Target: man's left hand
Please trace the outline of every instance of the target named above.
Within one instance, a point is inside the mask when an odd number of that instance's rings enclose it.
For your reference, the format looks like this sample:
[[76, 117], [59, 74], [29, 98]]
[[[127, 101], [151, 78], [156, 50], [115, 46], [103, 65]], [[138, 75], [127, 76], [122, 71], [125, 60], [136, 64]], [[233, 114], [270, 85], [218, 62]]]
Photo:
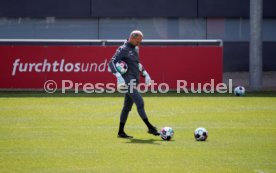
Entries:
[[143, 74], [145, 77], [145, 79], [146, 85], [150, 86], [151, 84], [151, 79], [149, 75], [145, 70], [143, 73]]

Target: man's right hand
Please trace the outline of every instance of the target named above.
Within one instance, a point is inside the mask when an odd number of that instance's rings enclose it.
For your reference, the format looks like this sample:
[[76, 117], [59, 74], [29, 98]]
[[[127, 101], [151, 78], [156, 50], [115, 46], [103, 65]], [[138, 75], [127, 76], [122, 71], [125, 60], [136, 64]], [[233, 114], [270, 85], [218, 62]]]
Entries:
[[118, 88], [125, 87], [126, 87], [126, 84], [124, 79], [120, 73], [118, 72], [116, 72], [115, 75], [117, 78], [117, 86]]

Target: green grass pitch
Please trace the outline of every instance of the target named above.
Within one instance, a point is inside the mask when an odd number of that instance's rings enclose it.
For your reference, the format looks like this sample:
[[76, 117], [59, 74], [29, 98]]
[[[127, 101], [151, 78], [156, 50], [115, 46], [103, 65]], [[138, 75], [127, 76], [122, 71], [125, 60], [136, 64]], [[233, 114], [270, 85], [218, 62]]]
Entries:
[[[216, 96], [210, 95], [180, 95], [174, 94], [170, 95], [148, 96], [144, 97], [147, 114], [151, 122], [159, 128], [170, 125], [175, 131], [175, 135], [172, 141], [164, 141], [159, 138], [146, 133], [147, 129], [136, 112], [136, 107], [133, 108], [129, 116], [126, 128], [127, 133], [134, 136], [134, 140], [122, 139], [116, 137], [119, 120], [119, 115], [123, 102], [123, 96], [98, 96], [69, 94], [64, 96], [58, 95], [49, 95], [37, 93], [13, 93], [1, 92], [0, 97], [0, 173], [70, 173], [76, 172], [117, 173], [134, 173], [171, 172], [175, 173], [192, 172], [228, 173], [233, 172], [271, 173], [276, 172], [276, 93], [261, 94], [249, 94], [244, 97], [234, 97], [230, 95]], [[205, 142], [195, 142], [193, 135], [194, 130], [200, 126], [205, 127], [209, 133], [209, 139]]]

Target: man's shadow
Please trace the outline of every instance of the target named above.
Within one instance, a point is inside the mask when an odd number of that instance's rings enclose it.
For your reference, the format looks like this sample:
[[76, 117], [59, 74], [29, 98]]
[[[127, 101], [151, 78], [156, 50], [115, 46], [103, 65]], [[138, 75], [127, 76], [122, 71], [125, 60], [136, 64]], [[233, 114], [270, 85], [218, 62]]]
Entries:
[[160, 139], [138, 139], [132, 138], [134, 139], [130, 139], [126, 142], [125, 143], [140, 144], [147, 144], [160, 145], [160, 143], [154, 143], [158, 141], [163, 141]]

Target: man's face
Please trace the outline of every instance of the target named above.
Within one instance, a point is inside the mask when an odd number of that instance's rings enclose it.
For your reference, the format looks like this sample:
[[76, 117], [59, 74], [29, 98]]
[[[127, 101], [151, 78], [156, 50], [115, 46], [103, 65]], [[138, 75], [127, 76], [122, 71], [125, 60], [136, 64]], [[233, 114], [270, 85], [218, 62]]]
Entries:
[[137, 38], [133, 38], [133, 40], [132, 44], [135, 46], [140, 46], [141, 43], [143, 38], [142, 36], [138, 36]]

